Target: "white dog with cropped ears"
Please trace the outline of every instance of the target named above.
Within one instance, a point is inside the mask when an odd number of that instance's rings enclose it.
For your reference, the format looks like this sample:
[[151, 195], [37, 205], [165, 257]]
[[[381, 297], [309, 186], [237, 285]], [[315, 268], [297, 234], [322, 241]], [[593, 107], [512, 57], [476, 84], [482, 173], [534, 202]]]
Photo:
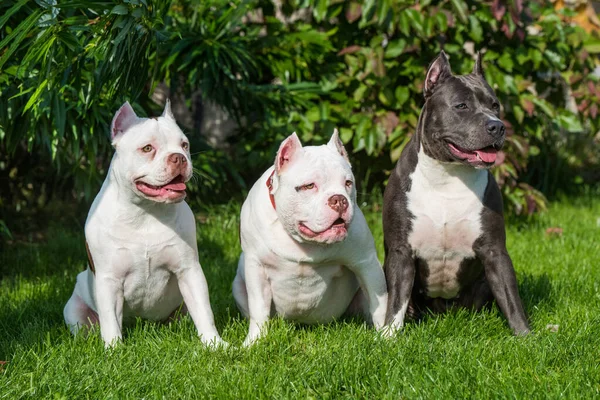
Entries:
[[267, 170], [253, 187], [242, 207], [240, 233], [243, 252], [239, 261], [237, 274], [233, 283], [233, 295], [242, 314], [251, 321], [244, 345], [250, 345], [265, 334], [267, 319], [276, 315], [303, 323], [327, 323], [344, 315], [361, 314], [377, 328], [383, 328], [387, 303], [387, 294], [384, 274], [377, 256], [372, 235], [356, 202], [355, 181], [346, 152], [336, 130], [327, 145], [303, 147], [295, 133], [282, 143], [276, 157], [275, 165]]
[[192, 175], [188, 140], [176, 123], [167, 100], [163, 115], [157, 118], [138, 118], [129, 103], [125, 103], [115, 114], [111, 127], [112, 142], [115, 152], [106, 179], [89, 212], [85, 227], [86, 244], [89, 260], [89, 267], [78, 275], [74, 291], [64, 309], [65, 321], [73, 334], [95, 323], [99, 323], [102, 338], [107, 348], [122, 340], [122, 321], [138, 317], [158, 321], [167, 320], [184, 302], [203, 343], [214, 345], [222, 343], [214, 323], [206, 280], [198, 260], [195, 218], [186, 201], [186, 183]]

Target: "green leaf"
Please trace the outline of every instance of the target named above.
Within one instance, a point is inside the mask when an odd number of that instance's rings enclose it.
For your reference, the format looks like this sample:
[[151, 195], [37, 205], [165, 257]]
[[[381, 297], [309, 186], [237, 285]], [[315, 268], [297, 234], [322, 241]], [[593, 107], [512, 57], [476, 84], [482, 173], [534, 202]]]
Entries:
[[531, 99], [533, 103], [540, 107], [545, 114], [552, 118], [552, 116], [553, 118], [555, 113], [553, 107], [545, 100], [536, 97], [532, 97]]
[[464, 23], [468, 22], [467, 21], [466, 9], [466, 5], [463, 0], [450, 0], [460, 20]]
[[11, 7], [11, 8], [4, 12], [4, 13], [0, 19], [0, 29], [1, 29], [12, 15], [20, 10], [21, 6], [22, 7], [30, 1], [28, 0], [20, 0]]
[[483, 30], [479, 21], [474, 15], [469, 15], [468, 19], [470, 24], [469, 36], [477, 43], [481, 42], [483, 39]]
[[557, 121], [560, 126], [570, 132], [579, 132], [583, 131], [583, 127], [580, 120], [576, 115], [572, 114], [566, 115], [567, 114], [562, 114], [557, 117]]
[[373, 19], [376, 9], [377, 1], [375, 0], [367, 0], [364, 2], [363, 9], [360, 23], [359, 24], [359, 28], [364, 28]]
[[555, 66], [560, 69], [564, 69], [563, 61], [560, 55], [557, 53], [550, 50], [546, 50], [544, 54], [546, 55], [547, 59], [549, 59], [551, 63]]
[[49, 79], [45, 79], [41, 84], [39, 84], [36, 90], [30, 98], [25, 107], [23, 111], [24, 112], [28, 111], [35, 104], [42, 93], [46, 87]]
[[515, 117], [518, 123], [520, 124], [523, 122], [524, 116], [524, 112], [522, 108], [520, 106], [514, 105], [512, 110]]
[[529, 51], [529, 55], [532, 60], [533, 60], [534, 66], [536, 69], [540, 67], [540, 64], [543, 59], [543, 55], [542, 52], [536, 49], [530, 47]]
[[352, 129], [346, 128], [341, 128], [340, 131], [340, 137], [342, 141], [344, 144], [348, 144], [352, 139], [353, 135], [353, 133]]
[[388, 107], [393, 103], [394, 99], [394, 93], [390, 89], [386, 87], [386, 88], [380, 91], [378, 95], [379, 100], [384, 106]]
[[584, 43], [584, 47], [587, 52], [594, 54], [600, 53], [600, 38], [596, 36], [589, 36], [585, 42]]
[[[0, 42], [0, 47], [4, 52], [0, 58], [0, 72], [4, 64], [19, 47], [20, 43], [29, 35], [44, 11], [38, 9], [38, 10], [32, 13], [23, 21], [6, 37]], [[3, 48], [10, 43], [10, 47], [5, 52]]]
[[128, 13], [128, 7], [122, 4], [118, 4], [120, 5], [116, 5], [111, 11], [111, 14], [123, 15], [127, 15]]
[[390, 7], [390, 0], [379, 0], [379, 9], [377, 15], [378, 23], [381, 24], [385, 21], [389, 11]]
[[512, 59], [512, 57], [510, 53], [506, 52], [497, 60], [498, 65], [499, 65], [505, 70], [508, 72], [512, 72], [513, 71], [514, 63]]
[[143, 15], [143, 9], [138, 7], [133, 10], [131, 14], [133, 17], [138, 19], [142, 17]]
[[420, 36], [424, 36], [424, 28], [423, 26], [424, 18], [423, 14], [415, 9], [407, 9], [406, 12], [407, 13], [409, 18], [409, 22], [411, 26]]
[[316, 20], [316, 21], [320, 22], [324, 20], [326, 16], [327, 12], [328, 4], [328, 0], [317, 0], [316, 5], [313, 9], [313, 14]]
[[391, 41], [387, 46], [385, 50], [385, 58], [395, 58], [401, 54], [405, 48], [407, 43], [406, 44], [406, 40], [402, 39], [396, 39], [398, 40]]
[[62, 43], [66, 45], [72, 52], [78, 51], [81, 46], [75, 35], [74, 35], [70, 32], [66, 30], [63, 30], [57, 35]]
[[354, 91], [353, 96], [354, 101], [358, 102], [362, 101], [364, 94], [367, 90], [368, 88], [365, 84], [361, 83], [358, 88]]
[[425, 15], [424, 18], [423, 24], [423, 28], [425, 36], [429, 38], [429, 37], [433, 36], [434, 28], [434, 18], [427, 15]]
[[324, 101], [320, 103], [320, 120], [325, 121], [327, 121], [329, 119], [330, 115], [330, 103], [326, 101]]
[[313, 107], [306, 112], [306, 116], [308, 120], [312, 122], [316, 122], [320, 120], [320, 111], [319, 107]]
[[399, 106], [402, 106], [409, 99], [410, 93], [408, 87], [404, 86], [398, 86], [395, 91], [395, 96]]
[[435, 17], [438, 27], [440, 32], [444, 33], [447, 31], [448, 27], [448, 23], [446, 15], [442, 12], [438, 12]]
[[377, 139], [376, 135], [377, 133], [375, 128], [374, 127], [370, 127], [367, 132], [365, 139], [365, 148], [368, 155], [372, 155], [374, 153], [376, 144], [376, 139]]
[[409, 17], [408, 10], [402, 10], [398, 16], [398, 28], [403, 35], [405, 36], [409, 36], [410, 32], [410, 21]]

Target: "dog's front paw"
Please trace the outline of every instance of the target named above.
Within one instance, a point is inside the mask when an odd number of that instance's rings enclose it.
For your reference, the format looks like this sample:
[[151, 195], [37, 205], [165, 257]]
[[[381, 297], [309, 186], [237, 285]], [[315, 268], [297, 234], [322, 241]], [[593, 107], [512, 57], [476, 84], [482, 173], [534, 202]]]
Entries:
[[104, 345], [105, 349], [113, 349], [115, 348], [122, 343], [122, 338], [120, 337], [115, 337], [111, 339], [104, 339]]
[[523, 328], [521, 329], [515, 329], [513, 330], [513, 334], [518, 337], [522, 337], [527, 336], [532, 334], [532, 330], [531, 332], [530, 328]]
[[249, 347], [255, 344], [261, 337], [261, 335], [259, 334], [253, 334], [249, 333], [243, 342], [242, 347]]
[[386, 325], [382, 327], [377, 329], [377, 331], [380, 337], [388, 339], [394, 337], [398, 332], [402, 331], [403, 327], [401, 326]]
[[256, 342], [258, 338], [252, 337], [249, 334], [245, 339], [242, 344], [242, 347], [246, 347], [246, 348], [251, 346]]
[[221, 348], [226, 348], [230, 345], [228, 343], [222, 339], [221, 339], [219, 335], [216, 335], [212, 334], [214, 335], [200, 335], [200, 338], [203, 344], [208, 347], [212, 349]]

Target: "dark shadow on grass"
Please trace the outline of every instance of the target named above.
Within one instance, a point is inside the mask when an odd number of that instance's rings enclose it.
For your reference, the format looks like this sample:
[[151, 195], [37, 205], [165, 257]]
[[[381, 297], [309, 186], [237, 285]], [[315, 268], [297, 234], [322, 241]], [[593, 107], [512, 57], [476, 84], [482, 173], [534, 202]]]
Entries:
[[339, 318], [331, 320], [330, 322], [313, 324], [307, 324], [295, 321], [290, 320], [286, 320], [286, 323], [288, 323], [292, 326], [295, 331], [312, 331], [321, 327], [331, 327], [340, 324], [347, 324], [356, 327], [362, 326], [366, 324], [367, 328], [375, 330], [376, 329], [372, 325], [368, 323], [362, 318], [358, 316], [343, 316]]
[[54, 228], [49, 230], [43, 242], [24, 242], [6, 246], [0, 256], [0, 280], [8, 280], [20, 277], [27, 279], [36, 278], [48, 278], [68, 270], [71, 274], [81, 272], [87, 264], [87, 259], [84, 242], [83, 231], [69, 230], [61, 230]]
[[4, 306], [0, 311], [0, 360], [10, 360], [19, 345], [25, 348], [31, 348], [44, 341], [47, 337], [49, 332], [59, 329], [64, 329], [66, 333], [68, 329], [64, 323], [62, 312], [64, 305], [62, 298], [64, 293], [51, 290], [44, 293], [38, 293], [11, 307]]
[[[555, 305], [555, 299], [553, 286], [547, 274], [535, 275], [529, 274], [525, 274], [520, 277], [519, 292], [526, 313], [530, 321], [537, 308], [553, 308]], [[436, 319], [450, 313], [461, 312], [464, 310], [453, 307], [443, 312], [438, 312], [428, 309], [415, 318], [407, 318], [408, 323], [424, 324], [431, 323]], [[486, 312], [493, 308], [497, 309], [499, 315], [503, 316], [507, 328], [508, 324], [494, 301], [488, 304], [483, 308]], [[470, 310], [465, 311], [474, 315], [478, 311]]]
[[520, 282], [519, 287], [519, 293], [523, 302], [524, 307], [528, 315], [531, 315], [537, 307], [544, 306], [552, 308], [555, 306], [555, 300], [554, 289], [551, 280], [546, 273], [540, 275], [522, 274], [519, 278]]
[[[10, 254], [2, 254], [0, 271], [5, 290], [17, 290], [25, 281], [33, 289], [23, 289], [23, 298], [18, 300], [18, 304], [6, 304], [0, 308], [0, 360], [10, 359], [18, 347], [31, 348], [44, 341], [49, 332], [68, 331], [63, 318], [63, 308], [71, 295], [75, 284], [76, 275], [85, 268], [87, 259], [83, 239], [83, 232], [71, 231], [63, 231], [47, 238], [47, 242], [35, 243], [21, 243], [13, 245]], [[203, 270], [209, 287], [211, 305], [218, 331], [222, 333], [227, 322], [231, 320], [231, 310], [237, 310], [231, 291], [231, 285], [237, 269], [237, 261], [230, 253], [228, 257], [223, 250], [223, 244], [211, 239], [208, 231], [204, 234], [200, 233], [198, 243]], [[123, 331], [125, 340], [129, 332], [136, 324], [127, 323]], [[50, 285], [42, 289], [38, 289], [42, 285]]]

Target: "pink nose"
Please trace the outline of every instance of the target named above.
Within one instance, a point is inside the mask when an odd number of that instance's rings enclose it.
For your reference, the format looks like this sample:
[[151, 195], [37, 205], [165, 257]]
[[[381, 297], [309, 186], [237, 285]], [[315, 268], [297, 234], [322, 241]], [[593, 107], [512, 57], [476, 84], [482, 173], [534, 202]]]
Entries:
[[329, 207], [333, 209], [335, 211], [341, 214], [347, 210], [348, 208], [348, 201], [345, 196], [341, 195], [333, 195], [328, 199], [328, 203]]
[[183, 154], [179, 153], [173, 153], [168, 156], [168, 161], [169, 163], [182, 165], [187, 163], [187, 159], [186, 158]]

